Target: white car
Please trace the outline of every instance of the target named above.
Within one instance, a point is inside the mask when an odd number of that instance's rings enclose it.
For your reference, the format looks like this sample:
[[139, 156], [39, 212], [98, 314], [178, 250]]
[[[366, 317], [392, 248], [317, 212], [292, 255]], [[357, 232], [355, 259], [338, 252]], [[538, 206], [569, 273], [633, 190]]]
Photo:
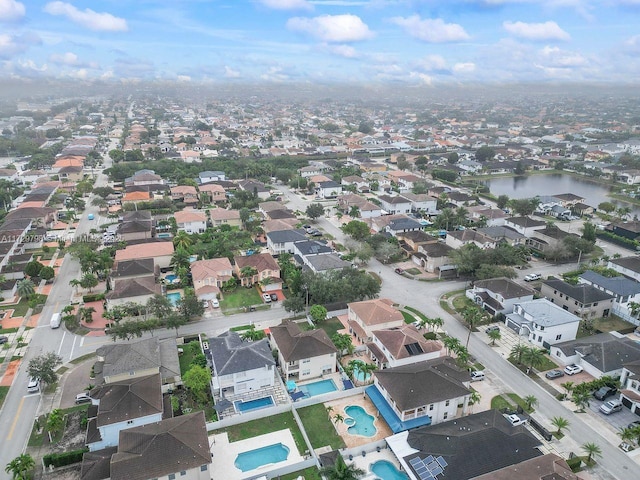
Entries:
[[583, 371], [583, 367], [580, 366], [575, 364], [573, 364], [565, 367], [564, 372], [568, 375], [572, 375], [577, 374]]
[[516, 414], [510, 414], [508, 415], [504, 414], [505, 418], [514, 426], [522, 425], [523, 424], [527, 423], [527, 419], [523, 418]]
[[263, 295], [262, 293], [262, 298], [265, 303], [271, 303], [271, 298], [269, 294], [265, 293]]
[[533, 274], [529, 274], [524, 277], [524, 281], [528, 282], [535, 281], [541, 279], [541, 275], [536, 273], [531, 273]]
[[213, 299], [212, 301], [211, 299], [211, 304], [212, 308], [219, 308], [220, 305], [218, 300], [217, 299]]

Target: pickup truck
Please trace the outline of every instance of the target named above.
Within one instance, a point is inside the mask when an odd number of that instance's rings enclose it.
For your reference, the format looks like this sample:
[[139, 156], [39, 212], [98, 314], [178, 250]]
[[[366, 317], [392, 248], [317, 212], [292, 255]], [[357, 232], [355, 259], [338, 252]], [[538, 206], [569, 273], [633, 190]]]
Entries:
[[526, 423], [527, 423], [527, 418], [522, 417], [517, 414], [504, 414], [504, 417], [514, 426], [522, 425]]

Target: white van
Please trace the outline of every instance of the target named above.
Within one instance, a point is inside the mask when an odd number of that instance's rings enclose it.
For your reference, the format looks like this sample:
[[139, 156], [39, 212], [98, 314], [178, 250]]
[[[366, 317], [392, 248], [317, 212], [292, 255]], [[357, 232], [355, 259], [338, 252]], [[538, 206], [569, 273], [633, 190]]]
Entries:
[[60, 313], [54, 313], [50, 321], [50, 326], [52, 329], [56, 329], [60, 327], [61, 322], [61, 318]]
[[27, 389], [28, 393], [35, 393], [39, 392], [40, 388], [40, 384], [39, 379], [34, 378], [30, 377], [28, 382]]

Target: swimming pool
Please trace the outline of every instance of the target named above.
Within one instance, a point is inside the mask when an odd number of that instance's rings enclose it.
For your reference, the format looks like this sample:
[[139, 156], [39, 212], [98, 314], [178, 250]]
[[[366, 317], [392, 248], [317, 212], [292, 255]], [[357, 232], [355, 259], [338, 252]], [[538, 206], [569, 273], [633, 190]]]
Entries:
[[304, 393], [306, 397], [311, 397], [338, 390], [332, 379], [327, 379], [303, 385], [298, 386], [299, 390]]
[[181, 296], [180, 292], [170, 292], [172, 293], [167, 293], [166, 296], [170, 301], [174, 307], [176, 306], [177, 302], [181, 297]]
[[168, 274], [170, 275], [166, 275], [165, 280], [169, 283], [175, 283], [180, 280], [178, 276], [174, 274]]
[[354, 435], [358, 435], [366, 437], [372, 437], [377, 433], [377, 429], [374, 425], [375, 417], [367, 413], [363, 407], [356, 405], [350, 405], [345, 408], [345, 412], [347, 416], [355, 421], [355, 424], [347, 428], [347, 433]]
[[237, 412], [245, 412], [258, 409], [269, 407], [275, 405], [272, 396], [269, 396], [247, 401], [238, 400], [240, 401], [234, 401], [234, 405]]
[[370, 379], [372, 374], [370, 373], [366, 373], [361, 371], [357, 368], [354, 368], [353, 373], [354, 378], [358, 381], [362, 383], [366, 382]]
[[171, 238], [171, 233], [166, 233], [166, 232], [164, 233], [159, 233], [155, 236], [158, 238]]
[[381, 480], [406, 480], [409, 478], [405, 473], [400, 471], [390, 462], [386, 460], [381, 460], [372, 464], [370, 468], [371, 472], [375, 475]]
[[290, 449], [281, 443], [278, 443], [238, 454], [234, 463], [235, 467], [244, 472], [252, 470], [261, 467], [265, 465], [278, 463], [287, 460]]

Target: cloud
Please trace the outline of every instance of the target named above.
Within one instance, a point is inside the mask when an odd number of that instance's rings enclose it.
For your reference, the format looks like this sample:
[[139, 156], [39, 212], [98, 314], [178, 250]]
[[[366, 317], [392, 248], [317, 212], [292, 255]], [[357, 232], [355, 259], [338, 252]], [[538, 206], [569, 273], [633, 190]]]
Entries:
[[418, 65], [422, 70], [427, 71], [443, 71], [447, 69], [447, 62], [442, 56], [438, 55], [429, 55], [419, 60]]
[[470, 62], [466, 62], [464, 63], [456, 63], [453, 67], [453, 69], [452, 69], [454, 73], [463, 74], [471, 73], [475, 71], [476, 70], [476, 66], [474, 63]]
[[355, 48], [349, 45], [327, 45], [326, 48], [330, 53], [346, 58], [357, 58], [359, 55]]
[[71, 4], [59, 1], [55, 1], [46, 4], [44, 8], [44, 12], [57, 16], [63, 16], [75, 23], [95, 31], [127, 31], [128, 27], [125, 19], [116, 17], [108, 13], [99, 13], [89, 9], [82, 11], [78, 9]]
[[21, 3], [14, 0], [0, 0], [0, 22], [11, 22], [19, 20], [25, 15], [25, 6]]
[[373, 37], [373, 34], [368, 27], [358, 16], [349, 14], [341, 15], [324, 15], [312, 18], [294, 17], [288, 20], [286, 25], [290, 30], [308, 34], [324, 42], [331, 43], [345, 43], [360, 41]]
[[557, 68], [572, 68], [585, 66], [588, 64], [587, 59], [578, 53], [562, 50], [557, 47], [546, 46], [541, 51], [541, 57], [544, 61], [546, 66]]
[[117, 77], [126, 79], [148, 77], [155, 73], [155, 67], [152, 62], [138, 58], [119, 58], [115, 60], [113, 67], [114, 72]]
[[14, 56], [25, 52], [32, 46], [41, 44], [42, 40], [37, 35], [26, 33], [21, 35], [0, 34], [0, 58], [10, 58]]
[[418, 15], [413, 15], [409, 17], [395, 17], [390, 19], [391, 22], [402, 27], [411, 36], [423, 41], [430, 43], [438, 43], [457, 42], [467, 40], [471, 37], [460, 24], [446, 23], [441, 18], [433, 19], [423, 19]]
[[306, 0], [259, 0], [259, 3], [269, 8], [279, 10], [313, 10], [313, 5]]
[[95, 62], [87, 62], [81, 61], [75, 53], [71, 52], [67, 52], [62, 54], [55, 53], [50, 56], [49, 60], [53, 63], [59, 65], [80, 67], [87, 68], [95, 69], [99, 69], [99, 65]]
[[242, 74], [238, 71], [226, 65], [225, 64], [224, 71], [224, 77], [227, 78], [240, 78]]
[[269, 70], [260, 76], [262, 80], [274, 82], [281, 82], [289, 80], [289, 76], [287, 74], [283, 73], [283, 69], [280, 67], [274, 66], [267, 69]]
[[187, 75], [178, 75], [177, 78], [177, 82], [180, 83], [188, 83], [192, 81], [191, 76]]
[[570, 35], [559, 27], [557, 23], [553, 21], [549, 21], [542, 23], [530, 23], [505, 21], [502, 26], [506, 31], [515, 36], [521, 38], [538, 41], [551, 40], [570, 40]]

